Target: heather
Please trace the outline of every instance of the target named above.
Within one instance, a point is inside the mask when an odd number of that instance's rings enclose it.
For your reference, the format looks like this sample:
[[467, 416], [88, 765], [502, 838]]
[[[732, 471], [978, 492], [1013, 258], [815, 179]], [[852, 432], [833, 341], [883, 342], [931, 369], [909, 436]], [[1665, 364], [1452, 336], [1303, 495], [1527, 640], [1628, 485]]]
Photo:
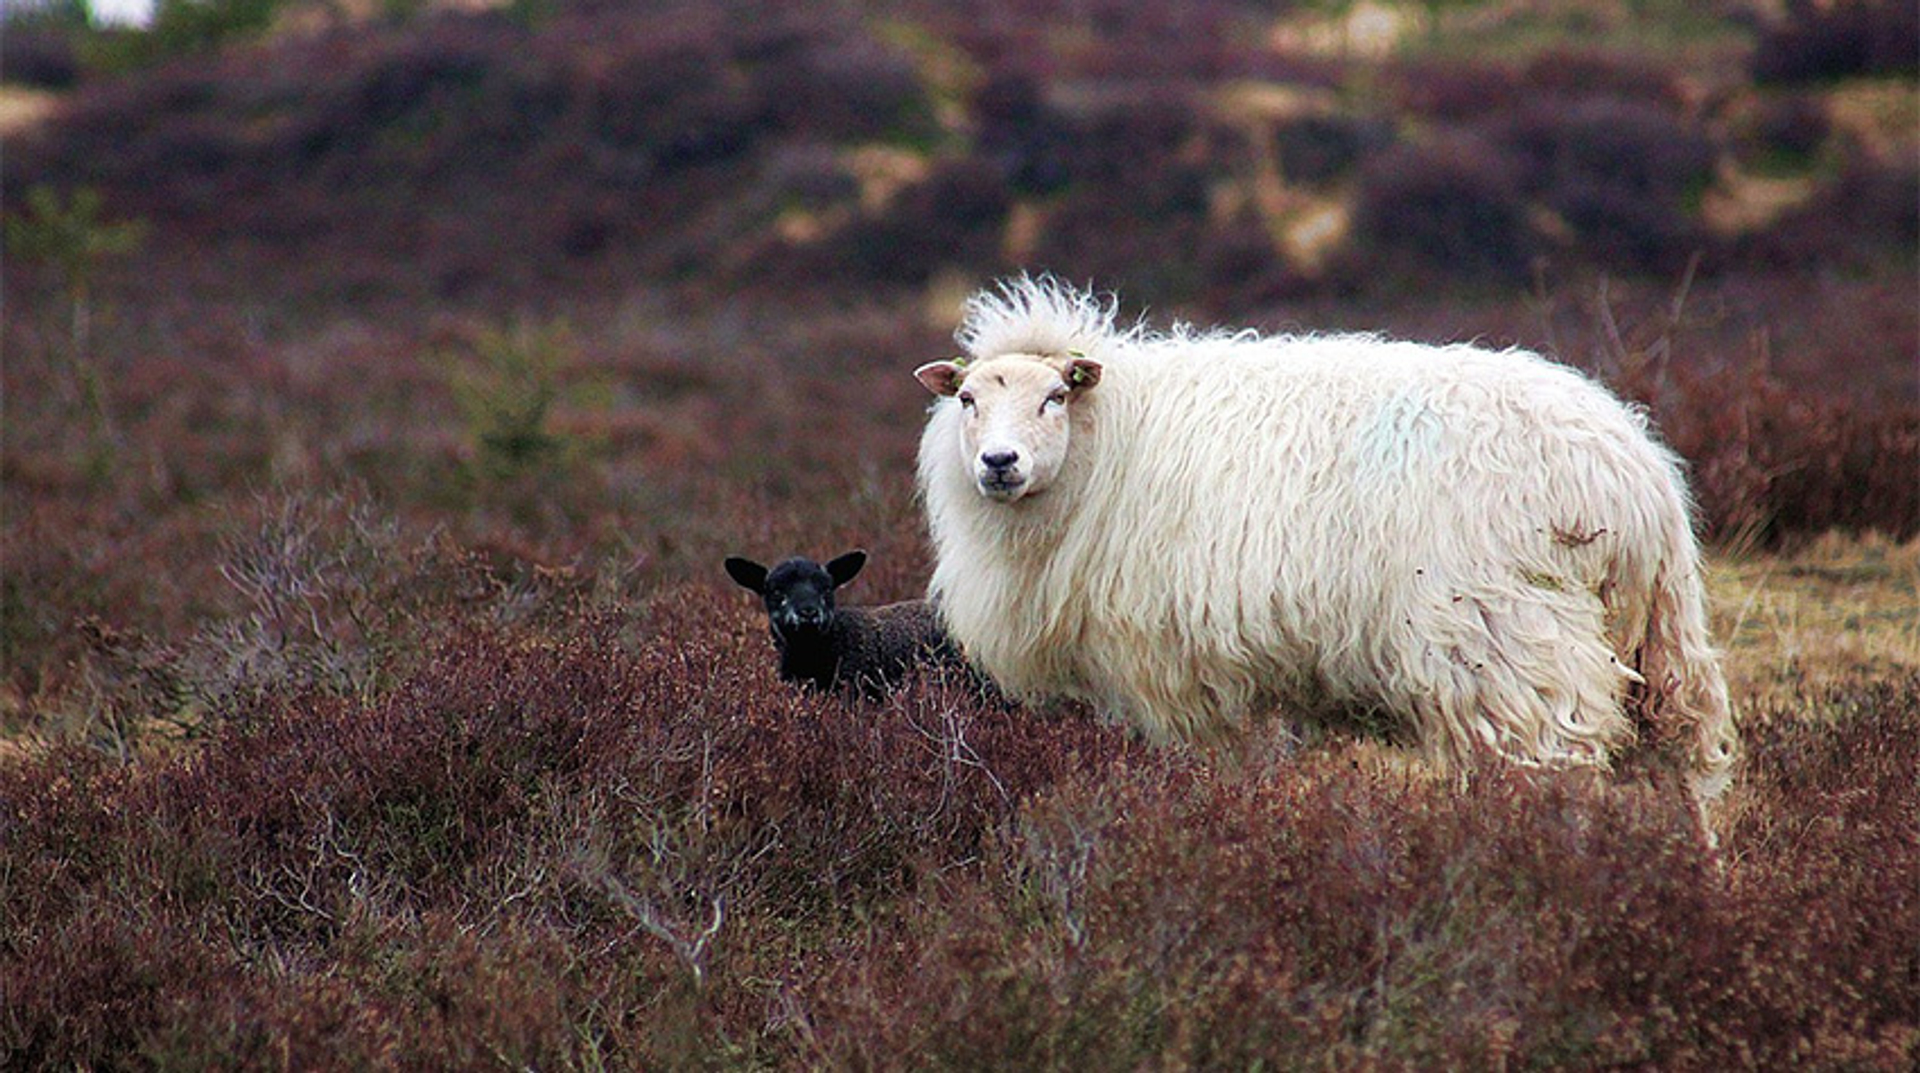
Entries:
[[[1385, 50], [1295, 4], [520, 2], [485, 11], [391, 4], [372, 17], [289, 1], [198, 5], [155, 37], [79, 30], [65, 17], [9, 22], [0, 40], [6, 166], [0, 372], [0, 1064], [10, 1068], [1912, 1068], [1920, 1044], [1920, 343], [1911, 5], [1862, 2], [1700, 12], [1680, 5], [1420, 5]], [[1669, 786], [1526, 771], [1429, 772], [1368, 717], [1303, 734], [1278, 717], [1226, 752], [1150, 746], [1080, 708], [1012, 706], [958, 673], [929, 673], [886, 697], [816, 696], [779, 681], [763, 608], [724, 576], [722, 559], [870, 553], [843, 604], [920, 597], [930, 562], [910, 476], [926, 397], [909, 370], [951, 352], [957, 297], [996, 274], [1029, 269], [1116, 291], [1130, 317], [1527, 346], [1590, 371], [1639, 404], [1688, 466], [1714, 568], [1708, 584], [1747, 752], [1706, 847]]]
[[496, 611], [450, 625], [375, 696], [292, 686], [238, 706], [195, 742], [130, 764], [81, 743], [38, 750], [5, 765], [8, 1014], [0, 1028], [10, 1059], [31, 1066], [147, 1061], [199, 1065], [536, 1065], [1117, 1066], [1327, 1062], [1336, 1066], [1488, 1065], [1897, 1068], [1914, 1056], [1920, 854], [1911, 817], [1920, 806], [1920, 678], [1858, 670], [1749, 697], [1746, 765], [1711, 853], [1676, 795], [1638, 784], [1497, 769], [1439, 778], [1374, 741], [1339, 736], [1303, 745], [1274, 732], [1234, 758], [1148, 748], [1079, 711], [1029, 712], [982, 700], [967, 681], [922, 681], [881, 702], [800, 693], [772, 677], [759, 635], [724, 591], [703, 585], [648, 613], [587, 605], [548, 627], [500, 625]]

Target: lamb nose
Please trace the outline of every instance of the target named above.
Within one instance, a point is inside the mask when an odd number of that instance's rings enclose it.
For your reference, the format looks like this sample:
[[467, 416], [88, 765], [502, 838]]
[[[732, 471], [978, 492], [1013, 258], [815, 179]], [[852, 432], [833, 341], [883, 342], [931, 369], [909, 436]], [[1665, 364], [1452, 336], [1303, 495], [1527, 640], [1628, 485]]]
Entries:
[[1018, 461], [1019, 456], [1016, 451], [1006, 450], [986, 453], [981, 456], [981, 462], [989, 468], [997, 470], [1009, 468]]

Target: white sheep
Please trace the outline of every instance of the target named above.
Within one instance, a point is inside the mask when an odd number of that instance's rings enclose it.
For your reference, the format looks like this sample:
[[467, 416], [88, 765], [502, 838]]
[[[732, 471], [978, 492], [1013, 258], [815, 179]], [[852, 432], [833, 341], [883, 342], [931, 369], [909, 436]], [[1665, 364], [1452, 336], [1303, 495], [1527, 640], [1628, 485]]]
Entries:
[[1580, 373], [1525, 352], [1421, 345], [1361, 335], [1264, 337], [1252, 332], [1116, 329], [1113, 305], [1052, 280], [1021, 278], [972, 297], [957, 337], [967, 357], [920, 366], [915, 376], [937, 395], [920, 446], [918, 480], [938, 561], [928, 595], [967, 658], [1018, 698], [1074, 697], [1130, 721], [1155, 739], [1228, 737], [1260, 712], [1372, 708], [1403, 720], [1442, 766], [1485, 752], [1530, 764], [1604, 766], [1638, 735], [1678, 751], [1697, 801], [1715, 797], [1729, 779], [1737, 742], [1726, 687], [1707, 630], [1700, 556], [1679, 461], [1651, 437], [1645, 418]]

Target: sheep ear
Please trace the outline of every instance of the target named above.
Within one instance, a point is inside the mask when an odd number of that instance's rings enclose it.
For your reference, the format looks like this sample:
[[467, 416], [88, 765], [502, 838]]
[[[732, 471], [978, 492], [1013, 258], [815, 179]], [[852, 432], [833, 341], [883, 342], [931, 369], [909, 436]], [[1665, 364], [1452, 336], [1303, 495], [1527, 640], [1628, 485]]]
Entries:
[[833, 559], [825, 566], [836, 587], [849, 583], [863, 567], [867, 557], [865, 550], [854, 550]]
[[756, 593], [764, 594], [768, 570], [765, 566], [741, 557], [730, 557], [725, 560], [724, 565], [727, 572], [738, 584]]
[[1099, 362], [1077, 355], [1070, 360], [1064, 372], [1063, 376], [1072, 391], [1078, 392], [1095, 386], [1101, 378], [1103, 367]]
[[920, 366], [914, 372], [916, 379], [931, 392], [938, 396], [952, 396], [956, 394], [965, 375], [964, 367], [956, 360], [943, 360], [928, 363]]

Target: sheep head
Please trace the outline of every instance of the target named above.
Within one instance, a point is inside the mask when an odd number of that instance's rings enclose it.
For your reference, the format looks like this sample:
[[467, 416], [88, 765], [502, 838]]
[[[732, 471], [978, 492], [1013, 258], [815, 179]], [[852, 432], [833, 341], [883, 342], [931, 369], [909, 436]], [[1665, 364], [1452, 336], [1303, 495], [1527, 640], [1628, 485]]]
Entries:
[[1102, 366], [1097, 362], [1076, 354], [1059, 359], [1014, 353], [966, 365], [953, 361], [936, 361], [917, 368], [914, 376], [937, 396], [954, 398], [961, 409], [961, 444], [980, 494], [991, 500], [1009, 503], [1046, 489], [1067, 457], [1070, 433], [1069, 404], [1100, 381]]
[[724, 564], [729, 575], [742, 586], [760, 595], [765, 602], [773, 635], [782, 644], [819, 637], [831, 627], [835, 606], [834, 589], [851, 581], [865, 565], [866, 552], [855, 550], [834, 558], [824, 565], [803, 557], [790, 558], [770, 568], [742, 557], [729, 557]]

